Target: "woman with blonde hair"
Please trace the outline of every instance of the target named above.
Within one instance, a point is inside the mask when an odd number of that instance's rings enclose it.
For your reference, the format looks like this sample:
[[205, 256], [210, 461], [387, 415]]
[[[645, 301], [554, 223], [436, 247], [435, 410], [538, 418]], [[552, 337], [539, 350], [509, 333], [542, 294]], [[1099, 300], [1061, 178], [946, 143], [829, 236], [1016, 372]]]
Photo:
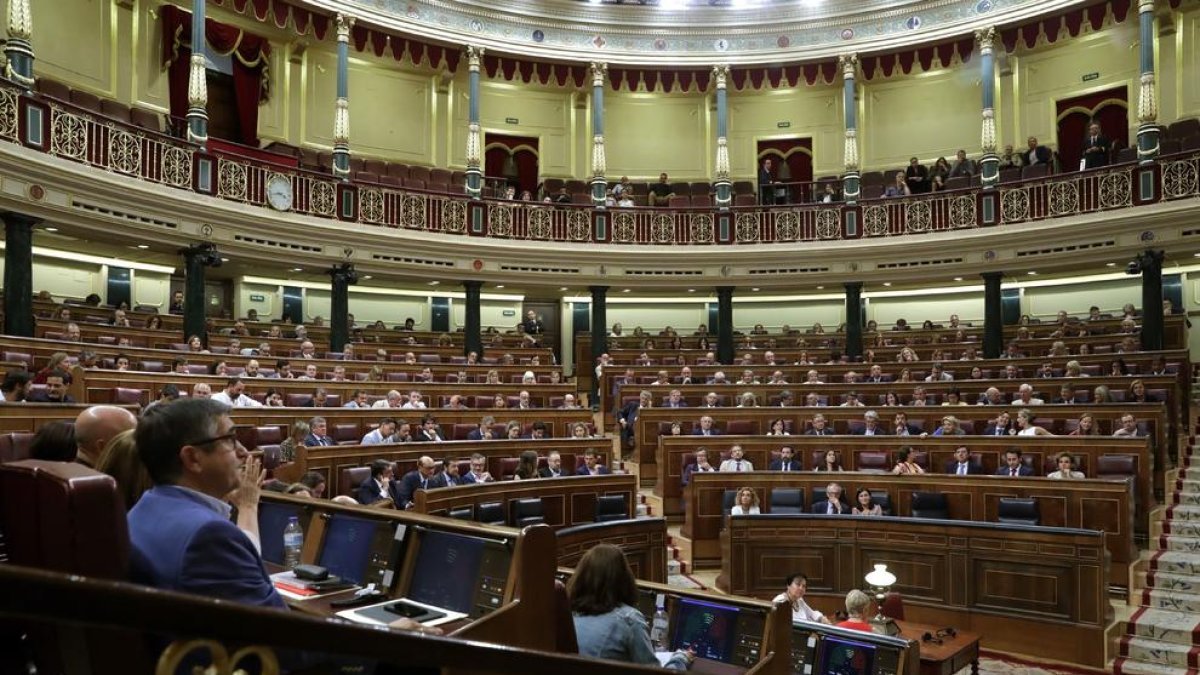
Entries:
[[288, 437], [282, 440], [280, 444], [280, 459], [281, 463], [289, 463], [294, 461], [297, 448], [304, 447], [304, 440], [310, 434], [311, 430], [309, 423], [303, 420], [298, 420], [293, 422], [290, 428]]
[[154, 486], [149, 473], [139, 457], [134, 440], [134, 430], [130, 429], [115, 436], [106, 444], [96, 465], [95, 469], [114, 478], [127, 510], [131, 509], [145, 492]]
[[731, 508], [730, 515], [745, 515], [758, 514], [761, 512], [759, 499], [756, 492], [752, 489], [748, 487], [741, 487], [737, 492], [734, 505]]

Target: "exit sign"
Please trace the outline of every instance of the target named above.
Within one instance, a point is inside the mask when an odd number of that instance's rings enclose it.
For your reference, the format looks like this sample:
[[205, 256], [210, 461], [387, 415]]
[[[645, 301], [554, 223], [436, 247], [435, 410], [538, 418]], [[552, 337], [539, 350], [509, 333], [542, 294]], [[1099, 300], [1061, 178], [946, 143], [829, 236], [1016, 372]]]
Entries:
[[1100, 75], [1098, 72], [1091, 72], [1093, 73], [1084, 74], [1081, 78], [1083, 82], [1093, 81], [1099, 79]]
[[788, 128], [790, 128], [791, 124], [790, 121], [779, 121], [781, 122], [777, 122], [777, 128], [783, 129]]
[[250, 301], [255, 302], [261, 302], [265, 301], [265, 296], [261, 294], [251, 294], [249, 297]]
[[514, 117], [509, 117], [505, 119], [505, 123], [514, 125], [519, 124], [519, 119]]

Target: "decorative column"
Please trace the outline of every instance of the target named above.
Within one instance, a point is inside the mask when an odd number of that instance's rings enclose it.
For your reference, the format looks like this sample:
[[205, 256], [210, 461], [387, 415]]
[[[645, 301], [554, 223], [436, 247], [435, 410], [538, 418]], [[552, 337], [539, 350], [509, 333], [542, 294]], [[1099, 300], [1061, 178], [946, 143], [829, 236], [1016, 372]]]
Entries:
[[333, 174], [342, 179], [348, 179], [350, 172], [350, 149], [349, 144], [350, 128], [348, 92], [348, 57], [350, 33], [356, 19], [340, 13], [336, 16], [337, 30], [337, 85], [333, 137], [334, 142], [333, 153]]
[[727, 144], [727, 82], [730, 70], [728, 65], [722, 64], [714, 67], [713, 72], [716, 88], [717, 142], [714, 185], [716, 196], [716, 206], [720, 208], [728, 208], [732, 202], [732, 184], [730, 178], [730, 168]]
[[994, 99], [995, 95], [994, 44], [995, 27], [989, 27], [985, 30], [976, 31], [975, 35], [979, 45], [981, 59], [982, 111], [981, 143], [982, 155], [980, 166], [981, 185], [986, 189], [994, 187], [999, 181], [999, 167], [1000, 161], [997, 151]]
[[607, 64], [594, 62], [590, 65], [593, 86], [592, 107], [593, 142], [592, 153], [592, 174], [591, 185], [593, 206], [604, 208], [607, 189], [603, 121], [603, 102], [605, 82], [607, 77]]
[[715, 287], [718, 298], [718, 326], [717, 359], [720, 364], [725, 365], [733, 364], [735, 358], [734, 351], [732, 305], [732, 298], [734, 287], [730, 286]]
[[466, 192], [473, 199], [482, 198], [482, 147], [479, 106], [479, 96], [481, 64], [484, 53], [483, 47], [468, 45], [466, 48], [468, 60], [468, 111], [469, 115], [466, 151], [467, 162], [466, 177]]
[[1140, 162], [1150, 162], [1159, 155], [1159, 129], [1157, 125], [1157, 101], [1155, 88], [1154, 43], [1154, 0], [1138, 0], [1140, 38], [1140, 83], [1138, 101], [1138, 125], [1137, 138], [1138, 158]]
[[27, 215], [11, 212], [0, 214], [5, 224], [4, 285], [3, 302], [5, 334], [23, 337], [34, 337], [32, 268], [32, 228], [41, 220]]
[[[600, 362], [600, 356], [608, 352], [606, 306], [606, 297], [609, 286], [590, 286], [591, 298], [591, 360], [593, 367]], [[599, 393], [600, 379], [594, 372], [589, 374], [593, 383], [590, 394], [591, 407], [593, 411], [599, 411]]]
[[1003, 338], [1001, 284], [1003, 272], [985, 272], [981, 274], [985, 282], [985, 310], [983, 352], [984, 358], [992, 359], [999, 358], [1003, 348]]
[[845, 282], [846, 332], [846, 339], [845, 354], [853, 362], [863, 355], [862, 312], [861, 294], [863, 286], [863, 282]]
[[187, 135], [189, 141], [202, 145], [206, 144], [208, 139], [207, 129], [208, 117], [206, 109], [207, 105], [206, 63], [205, 55], [206, 46], [206, 7], [205, 0], [193, 0], [191, 48], [188, 88]]
[[854, 204], [860, 197], [859, 155], [857, 141], [857, 128], [855, 93], [855, 80], [858, 61], [857, 53], [838, 56], [844, 79], [844, 88], [843, 92], [845, 124], [844, 157], [845, 172], [842, 179], [843, 187], [843, 201]]
[[205, 267], [219, 267], [222, 261], [214, 243], [198, 243], [179, 250], [185, 259], [185, 273], [183, 338], [185, 342], [191, 335], [198, 335], [205, 344], [207, 344], [205, 313]]
[[1147, 249], [1135, 258], [1140, 263], [1142, 278], [1142, 324], [1140, 336], [1142, 351], [1163, 350], [1164, 328], [1162, 277], [1162, 270], [1164, 255], [1162, 250]]
[[464, 356], [474, 351], [479, 357], [483, 357], [483, 347], [481, 335], [481, 289], [484, 283], [480, 281], [464, 281], [465, 297]]
[[32, 22], [30, 0], [9, 0], [7, 10], [7, 29], [4, 50], [7, 61], [4, 74], [6, 78], [28, 89], [32, 88], [34, 84], [33, 68], [34, 54], [31, 43], [32, 33]]
[[331, 277], [331, 312], [330, 335], [330, 351], [341, 352], [349, 339], [349, 320], [348, 287], [358, 282], [358, 276], [354, 267], [350, 262], [333, 266], [328, 272]]

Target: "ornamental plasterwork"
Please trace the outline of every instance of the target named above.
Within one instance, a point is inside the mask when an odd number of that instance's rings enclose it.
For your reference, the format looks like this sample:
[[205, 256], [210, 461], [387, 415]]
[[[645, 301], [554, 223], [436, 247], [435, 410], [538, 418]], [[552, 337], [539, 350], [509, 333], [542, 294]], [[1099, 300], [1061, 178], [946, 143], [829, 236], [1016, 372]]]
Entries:
[[484, 46], [500, 53], [589, 62], [601, 59], [610, 64], [708, 65], [716, 61], [733, 64], [797, 61], [830, 58], [849, 50], [861, 52], [960, 36], [986, 25], [1010, 24], [1076, 5], [1078, 0], [829, 0], [816, 7], [799, 0], [776, 0], [754, 8], [707, 7], [703, 2], [675, 12], [642, 5], [591, 4], [574, 0], [510, 0], [502, 4], [489, 0], [309, 0], [308, 4], [360, 17], [364, 21], [405, 35]]

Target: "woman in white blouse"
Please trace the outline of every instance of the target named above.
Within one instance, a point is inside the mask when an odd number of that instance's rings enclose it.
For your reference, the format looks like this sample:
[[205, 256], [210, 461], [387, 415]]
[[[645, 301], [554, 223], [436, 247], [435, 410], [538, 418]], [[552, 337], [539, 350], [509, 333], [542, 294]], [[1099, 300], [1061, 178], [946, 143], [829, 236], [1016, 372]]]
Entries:
[[750, 487], [744, 487], [738, 490], [734, 505], [731, 509], [731, 515], [743, 515], [760, 514], [759, 500], [757, 494]]
[[1074, 461], [1072, 455], [1066, 452], [1062, 452], [1057, 457], [1057, 463], [1059, 470], [1048, 474], [1046, 478], [1057, 479], [1081, 479], [1085, 478], [1085, 473], [1072, 469]]
[[1017, 435], [1032, 436], [1053, 436], [1054, 434], [1043, 428], [1032, 423], [1033, 415], [1029, 409], [1022, 409], [1018, 412], [1017, 421]]

